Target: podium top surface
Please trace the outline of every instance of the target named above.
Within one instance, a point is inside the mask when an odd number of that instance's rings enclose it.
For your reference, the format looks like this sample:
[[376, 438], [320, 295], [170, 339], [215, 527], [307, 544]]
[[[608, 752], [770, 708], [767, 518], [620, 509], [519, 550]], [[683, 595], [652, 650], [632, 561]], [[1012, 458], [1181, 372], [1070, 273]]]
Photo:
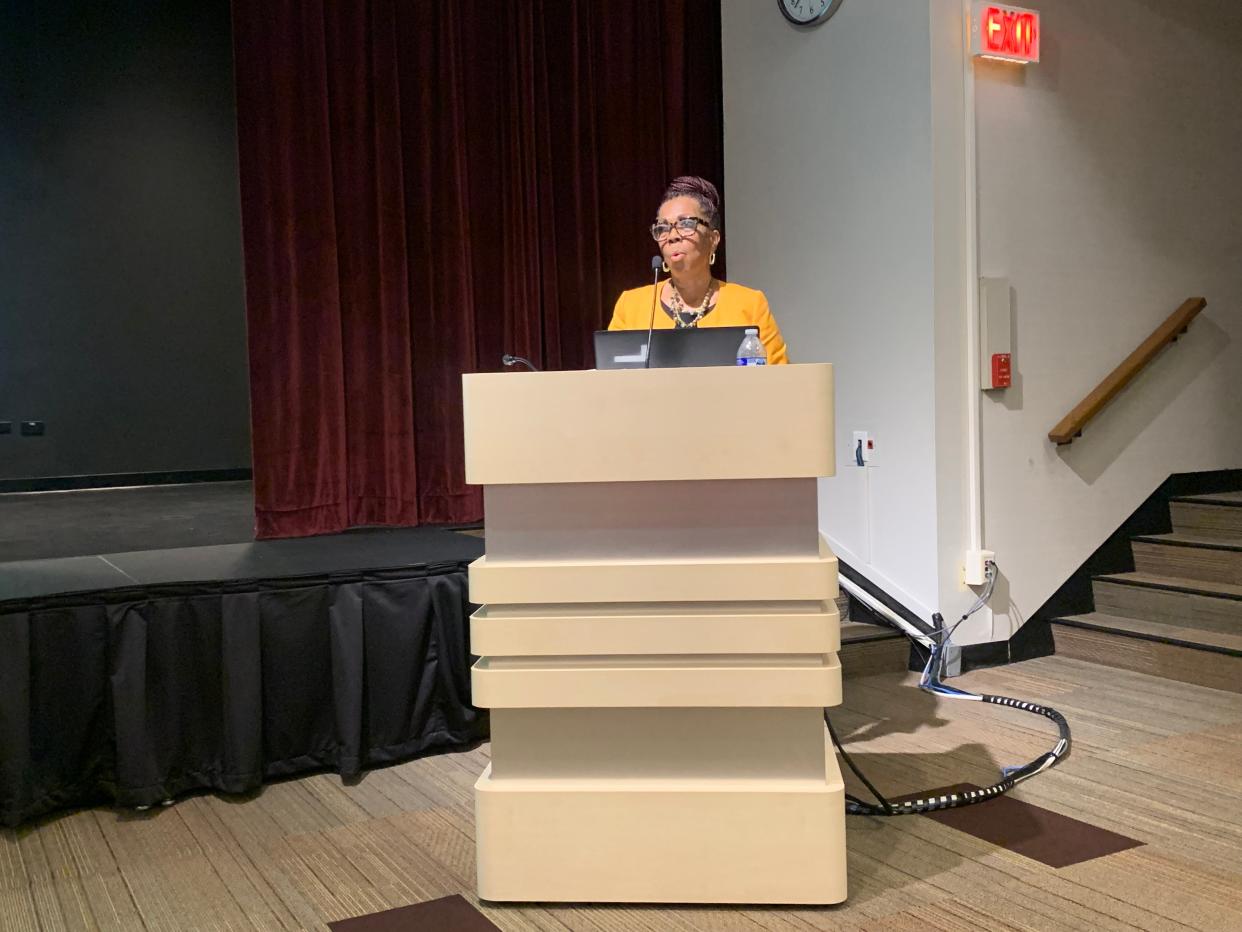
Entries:
[[710, 367], [677, 369], [496, 373], [463, 375], [466, 480], [470, 485], [817, 477], [834, 475], [833, 370], [829, 363], [763, 367]]

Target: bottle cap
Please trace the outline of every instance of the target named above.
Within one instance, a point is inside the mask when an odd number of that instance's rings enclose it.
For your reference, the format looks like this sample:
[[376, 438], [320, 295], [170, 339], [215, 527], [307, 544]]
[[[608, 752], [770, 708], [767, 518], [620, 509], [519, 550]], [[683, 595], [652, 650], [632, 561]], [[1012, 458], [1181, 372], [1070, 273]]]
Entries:
[[757, 327], [748, 327], [745, 331], [745, 335], [758, 335], [759, 331]]

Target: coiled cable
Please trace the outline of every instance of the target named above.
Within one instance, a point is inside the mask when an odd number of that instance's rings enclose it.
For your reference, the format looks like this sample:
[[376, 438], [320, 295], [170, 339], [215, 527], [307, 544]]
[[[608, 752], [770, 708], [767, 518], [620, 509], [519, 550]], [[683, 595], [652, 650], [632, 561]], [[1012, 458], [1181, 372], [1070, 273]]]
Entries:
[[[826, 711], [825, 720], [831, 739], [842, 759], [875, 798], [874, 804], [846, 794], [846, 814], [888, 816], [923, 813], [979, 803], [1006, 793], [1019, 783], [1054, 766], [1070, 752], [1071, 734], [1068, 722], [1057, 710], [1031, 702], [1002, 696], [972, 693], [945, 685], [941, 678], [952, 635], [963, 622], [986, 603], [994, 587], [997, 567], [990, 560], [986, 565], [986, 582], [984, 590], [974, 604], [951, 628], [945, 629], [943, 619], [938, 613], [933, 617], [938, 635], [931, 645], [930, 654], [920, 679], [919, 687], [935, 695], [1009, 707], [1041, 715], [1056, 724], [1060, 737], [1054, 748], [1023, 766], [1004, 768], [1000, 780], [986, 787], [945, 794], [915, 794], [915, 798], [895, 803], [885, 798], [863, 774], [843, 747]], [[915, 641], [926, 646], [924, 638]]]

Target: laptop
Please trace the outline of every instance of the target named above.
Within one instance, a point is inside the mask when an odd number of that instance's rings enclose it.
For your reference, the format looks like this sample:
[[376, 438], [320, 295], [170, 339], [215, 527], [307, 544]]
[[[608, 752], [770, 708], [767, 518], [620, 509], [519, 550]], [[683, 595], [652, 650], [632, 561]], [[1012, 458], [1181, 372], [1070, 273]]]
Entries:
[[[659, 329], [652, 331], [650, 368], [668, 368], [722, 366], [736, 365], [737, 351], [745, 335], [746, 326], [671, 329]], [[594, 338], [596, 369], [647, 368], [648, 330], [595, 331]]]

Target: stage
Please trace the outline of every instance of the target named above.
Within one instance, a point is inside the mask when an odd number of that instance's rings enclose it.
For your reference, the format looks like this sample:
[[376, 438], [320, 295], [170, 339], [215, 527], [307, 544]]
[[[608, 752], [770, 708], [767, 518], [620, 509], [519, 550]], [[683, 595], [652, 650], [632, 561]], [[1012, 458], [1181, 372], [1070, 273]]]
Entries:
[[[483, 552], [483, 540], [469, 533], [433, 528], [365, 529], [314, 538], [257, 542], [217, 542], [245, 534], [238, 498], [250, 495], [244, 483], [221, 483], [237, 489], [182, 487], [0, 496], [0, 554], [52, 554], [0, 563], [0, 824], [14, 825], [63, 807], [111, 802], [128, 808], [153, 805], [197, 789], [241, 793], [272, 779], [324, 768], [351, 777], [370, 766], [475, 743], [487, 735], [487, 719], [470, 705], [466, 565]], [[81, 541], [119, 543], [129, 549], [84, 554]], [[213, 498], [223, 511], [205, 514], [194, 511]]]

